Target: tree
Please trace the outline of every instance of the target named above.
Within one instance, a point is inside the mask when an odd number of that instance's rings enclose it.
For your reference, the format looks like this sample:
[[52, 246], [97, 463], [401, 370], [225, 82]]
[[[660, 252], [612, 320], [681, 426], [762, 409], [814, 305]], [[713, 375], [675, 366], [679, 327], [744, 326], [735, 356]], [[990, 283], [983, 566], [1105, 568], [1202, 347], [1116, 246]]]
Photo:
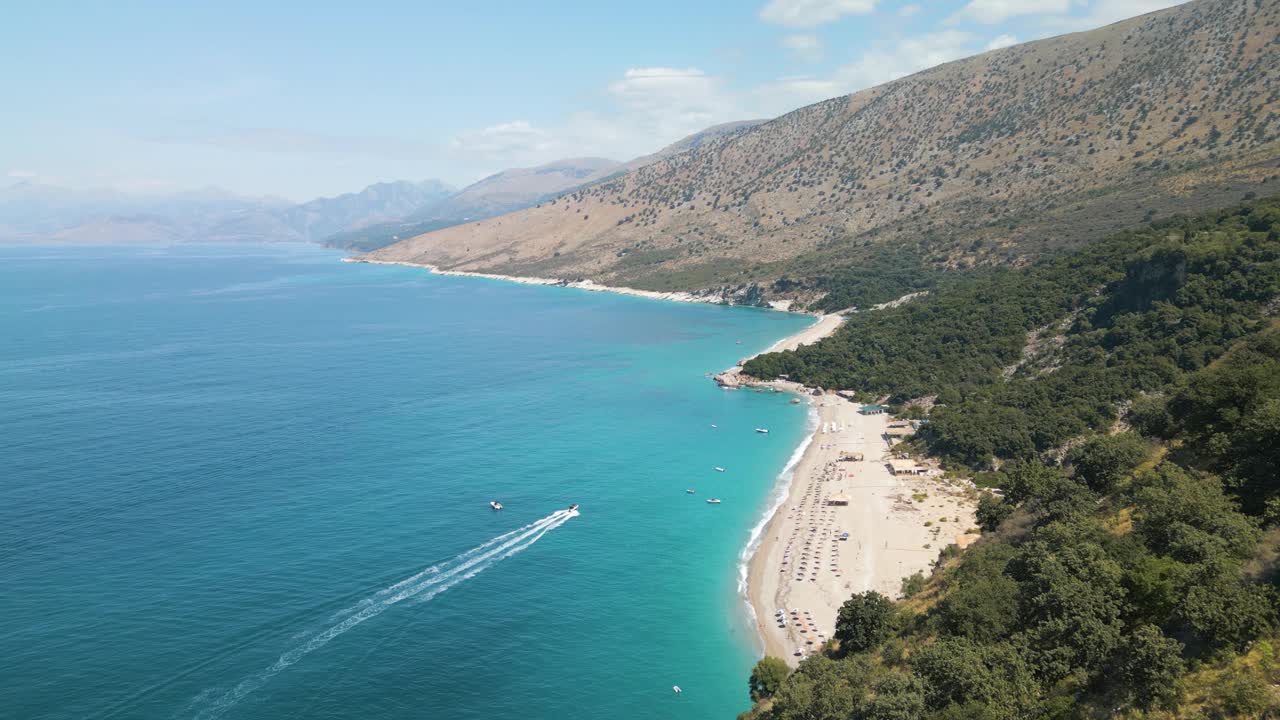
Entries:
[[1002, 484], [1005, 491], [1005, 502], [1017, 505], [1030, 499], [1046, 497], [1050, 487], [1061, 483], [1063, 476], [1060, 470], [1046, 466], [1037, 462], [1011, 463], [1001, 471], [1006, 476]]
[[914, 720], [922, 716], [925, 711], [924, 689], [918, 678], [906, 673], [894, 672], [884, 677], [873, 686], [872, 694], [860, 704], [852, 717], [856, 720]]
[[[1099, 545], [1089, 542], [1076, 545], [1038, 540], [1029, 543], [1017, 560], [1010, 565], [1010, 572], [1022, 585], [1020, 623], [1026, 629], [1015, 637], [1015, 642], [1022, 648], [1028, 663], [1043, 681], [1054, 682], [1081, 670], [1091, 673], [1097, 671], [1119, 643], [1123, 625], [1120, 614], [1124, 591], [1120, 583], [1122, 570]], [[1063, 533], [1064, 538], [1078, 537], [1081, 533]]]
[[1158, 438], [1167, 437], [1173, 424], [1172, 418], [1168, 410], [1165, 398], [1160, 396], [1143, 396], [1134, 400], [1127, 415], [1127, 419], [1131, 426], [1145, 435]]
[[954, 636], [966, 637], [979, 642], [992, 642], [1007, 638], [1016, 623], [1019, 604], [1019, 586], [1014, 580], [1001, 574], [993, 574], [960, 582], [959, 587], [947, 594], [936, 607], [934, 621], [940, 630]]
[[865, 679], [872, 671], [868, 663], [851, 660], [836, 661], [820, 655], [805, 659], [796, 671], [790, 675], [773, 697], [773, 705], [769, 715], [772, 720], [848, 720], [856, 706], [866, 694]]
[[926, 704], [933, 711], [945, 711], [948, 707], [969, 705], [983, 708], [984, 712], [977, 717], [1010, 720], [1032, 717], [1037, 703], [1037, 684], [1016, 650], [1007, 644], [980, 645], [963, 638], [944, 638], [920, 648], [910, 658], [910, 667], [923, 682]]
[[989, 493], [983, 493], [979, 499], [976, 514], [977, 521], [982, 530], [988, 532], [994, 531], [1013, 511], [1013, 506]]
[[886, 596], [874, 591], [868, 591], [854, 595], [842, 605], [838, 613], [834, 637], [839, 641], [841, 651], [845, 653], [859, 653], [871, 649], [885, 640], [891, 632], [895, 606]]
[[1256, 524], [1238, 511], [1232, 500], [1225, 495], [1220, 481], [1213, 476], [1191, 473], [1171, 463], [1163, 463], [1151, 471], [1138, 474], [1134, 496], [1139, 511], [1135, 516], [1135, 529], [1153, 551], [1172, 556], [1184, 562], [1203, 563], [1228, 558], [1243, 560], [1251, 556], [1260, 537]]
[[750, 695], [751, 699], [756, 702], [774, 695], [779, 689], [790, 673], [790, 669], [782, 659], [772, 656], [766, 656], [756, 663], [749, 678]]
[[1144, 710], [1159, 708], [1173, 710], [1180, 694], [1179, 680], [1184, 668], [1181, 643], [1164, 636], [1158, 627], [1145, 623], [1124, 637], [1112, 660], [1108, 679], [1134, 704]]
[[1228, 573], [1218, 572], [1212, 577], [1194, 578], [1175, 614], [1175, 619], [1179, 621], [1211, 649], [1227, 647], [1240, 651], [1267, 629], [1272, 616], [1272, 607], [1265, 589], [1255, 585], [1245, 585]]
[[1139, 465], [1147, 455], [1147, 447], [1139, 437], [1132, 433], [1119, 433], [1094, 437], [1069, 452], [1066, 459], [1073, 468], [1075, 479], [1099, 494], [1109, 494], [1122, 478]]

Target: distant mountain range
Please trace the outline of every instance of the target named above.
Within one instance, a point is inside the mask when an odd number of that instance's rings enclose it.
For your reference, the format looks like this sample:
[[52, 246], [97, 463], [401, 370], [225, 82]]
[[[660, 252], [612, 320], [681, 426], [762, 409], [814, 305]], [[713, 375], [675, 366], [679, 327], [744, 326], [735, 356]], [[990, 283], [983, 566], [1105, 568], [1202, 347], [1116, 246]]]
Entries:
[[206, 239], [218, 241], [235, 240], [286, 240], [319, 242], [335, 234], [397, 219], [434, 205], [451, 196], [456, 189], [435, 179], [422, 182], [395, 181], [370, 185], [359, 192], [319, 199], [282, 209], [262, 208], [231, 214], [207, 231]]
[[1098, 29], [1010, 47], [942, 65], [886, 84], [802, 108], [515, 214], [441, 230], [400, 242], [372, 255], [377, 259], [426, 263], [450, 269], [590, 280], [655, 290], [695, 290], [752, 284], [818, 288], [833, 272], [873, 266], [889, 254], [912, 258], [921, 272], [1018, 263], [1060, 248], [1076, 246], [1155, 217], [1228, 205], [1251, 193], [1275, 192], [1280, 173], [1280, 53], [1275, 50], [1280, 1], [1196, 0]]
[[136, 196], [110, 191], [78, 190], [24, 182], [0, 190], [0, 241], [17, 242], [105, 243], [137, 242], [164, 243], [195, 241], [318, 241], [337, 232], [401, 217], [448, 197], [454, 188], [434, 180], [416, 183], [403, 181], [374, 184], [358, 192], [296, 204], [277, 199], [240, 197], [217, 189], [163, 196]]
[[613, 178], [693, 149], [711, 141], [736, 134], [766, 121], [750, 120], [717, 125], [686, 137], [654, 153], [623, 163], [601, 158], [582, 158], [561, 160], [531, 168], [509, 169], [485, 178], [461, 190], [437, 204], [426, 207], [400, 221], [369, 226], [330, 237], [325, 242], [333, 246], [368, 251], [388, 245], [403, 239], [444, 228], [494, 217], [531, 207], [582, 187]]
[[108, 190], [79, 190], [27, 182], [0, 189], [0, 242], [105, 243], [170, 243], [195, 241], [322, 242], [336, 247], [371, 250], [421, 233], [524, 209], [567, 192], [653, 163], [764, 121], [747, 121], [716, 126], [687, 137], [651, 155], [624, 163], [602, 158], [567, 158], [535, 167], [504, 170], [459, 190], [437, 180], [375, 183], [357, 192], [296, 204], [277, 198], [249, 198], [214, 189], [169, 195], [136, 196]]
[[543, 199], [607, 176], [622, 167], [622, 163], [602, 158], [582, 158], [561, 160], [531, 168], [508, 169], [485, 178], [435, 202], [427, 204], [390, 222], [369, 225], [337, 233], [324, 239], [325, 244], [348, 249], [372, 250], [408, 237], [474, 220], [479, 220], [530, 207]]

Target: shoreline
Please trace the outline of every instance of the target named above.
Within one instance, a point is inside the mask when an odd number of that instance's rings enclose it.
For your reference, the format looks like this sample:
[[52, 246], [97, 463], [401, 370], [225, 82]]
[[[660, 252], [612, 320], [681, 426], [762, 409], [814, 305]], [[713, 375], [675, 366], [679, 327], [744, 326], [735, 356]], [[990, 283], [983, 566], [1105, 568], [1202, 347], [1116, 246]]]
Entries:
[[[711, 292], [701, 294], [684, 291], [663, 292], [616, 286], [607, 286], [588, 279], [574, 280], [525, 276], [513, 276], [491, 273], [451, 270], [445, 270], [431, 264], [372, 259], [359, 256], [342, 257], [342, 262], [400, 266], [426, 269], [433, 275], [477, 278], [506, 281], [522, 284], [571, 288], [593, 292], [603, 292], [676, 302], [729, 305], [734, 305], [723, 293]], [[772, 301], [766, 306], [745, 306], [809, 315], [814, 314], [791, 310], [791, 301]]]
[[[785, 464], [765, 500], [765, 507], [737, 558], [737, 590], [764, 655], [778, 656], [793, 667], [832, 637], [839, 606], [854, 593], [873, 589], [893, 598], [899, 597], [901, 580], [919, 571], [929, 572], [940, 550], [952, 541], [963, 546], [976, 539], [974, 505], [961, 485], [951, 485], [937, 479], [938, 470], [928, 468], [928, 475], [901, 477], [890, 471], [891, 445], [886, 434], [894, 420], [885, 414], [862, 415], [857, 404], [833, 393], [815, 394], [811, 389], [790, 381], [761, 382], [741, 375], [742, 365], [759, 354], [795, 349], [833, 335], [845, 321], [843, 313], [798, 313], [817, 317], [812, 324], [711, 377], [724, 389], [767, 388], [804, 397], [809, 406], [806, 433]], [[723, 293], [660, 292], [602, 285], [594, 281], [512, 276], [490, 273], [443, 270], [429, 264], [348, 256], [342, 262], [393, 265], [426, 269], [433, 274], [579, 289], [676, 302], [733, 305]], [[774, 302], [764, 308], [791, 313], [790, 302]], [[854, 461], [842, 459], [843, 453], [860, 453], [864, 460]], [[887, 306], [911, 301], [918, 293], [882, 305]], [[829, 504], [832, 494], [845, 500], [843, 505]]]
[[[900, 595], [901, 580], [919, 571], [928, 574], [941, 549], [952, 542], [964, 546], [977, 539], [975, 509], [966, 483], [952, 484], [942, 480], [940, 470], [929, 464], [918, 465], [919, 474], [899, 475], [891, 469], [892, 445], [915, 428], [886, 414], [862, 414], [862, 406], [834, 393], [819, 393], [798, 383], [779, 380], [763, 382], [741, 375], [745, 357], [735, 366], [712, 377], [723, 389], [767, 388], [791, 393], [808, 401], [810, 414], [805, 436], [781, 472], [739, 558], [738, 587], [763, 654], [781, 658], [793, 667], [833, 637], [838, 607], [854, 593], [874, 590], [894, 599]], [[843, 315], [823, 315], [809, 328], [772, 344], [764, 353], [792, 349], [829, 337], [843, 324]]]
[[861, 414], [860, 405], [834, 394], [815, 395], [796, 382], [749, 383], [806, 395], [817, 418], [793, 468], [780, 474], [778, 484], [786, 490], [782, 501], [767, 508], [763, 528], [747, 563], [746, 600], [765, 654], [779, 657], [793, 667], [833, 637], [838, 607], [854, 593], [873, 590], [895, 599], [900, 595], [901, 580], [919, 571], [927, 575], [941, 549], [952, 542], [964, 546], [977, 539], [975, 509], [964, 485], [951, 485], [940, 479], [938, 470], [920, 465], [920, 474], [897, 475], [890, 471], [891, 445], [885, 434], [899, 423], [886, 414]]

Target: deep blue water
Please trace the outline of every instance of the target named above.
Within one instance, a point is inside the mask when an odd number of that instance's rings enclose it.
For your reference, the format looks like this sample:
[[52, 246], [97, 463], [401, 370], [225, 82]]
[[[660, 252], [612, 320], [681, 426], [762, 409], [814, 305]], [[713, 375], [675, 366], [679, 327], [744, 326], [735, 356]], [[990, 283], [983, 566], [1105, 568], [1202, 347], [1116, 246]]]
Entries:
[[[434, 276], [409, 268], [344, 264], [334, 252], [307, 246], [187, 246], [172, 248], [1, 248], [0, 273], [0, 715], [18, 718], [728, 718], [747, 707], [746, 679], [756, 646], [736, 589], [738, 556], [786, 460], [803, 436], [806, 410], [780, 395], [721, 391], [703, 376], [806, 325], [808, 318], [746, 309], [677, 304], [597, 293]], [[554, 516], [572, 502], [582, 504], [580, 518]]]

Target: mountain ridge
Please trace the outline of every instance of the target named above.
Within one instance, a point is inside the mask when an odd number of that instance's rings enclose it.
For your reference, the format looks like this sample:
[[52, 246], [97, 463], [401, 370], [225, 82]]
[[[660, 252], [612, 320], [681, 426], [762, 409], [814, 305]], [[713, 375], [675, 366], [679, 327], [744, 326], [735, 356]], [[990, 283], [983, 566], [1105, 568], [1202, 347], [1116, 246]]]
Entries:
[[462, 189], [442, 202], [400, 220], [355, 231], [347, 231], [324, 239], [325, 244], [349, 249], [372, 250], [422, 233], [514, 212], [552, 200], [561, 195], [614, 178], [721, 138], [735, 134], [764, 121], [748, 120], [718, 124], [682, 138], [650, 154], [622, 163], [602, 158], [567, 158], [527, 168], [511, 168], [486, 177]]
[[873, 88], [807, 106], [760, 125], [529, 210], [411, 238], [372, 254], [375, 259], [435, 265], [447, 269], [575, 279], [669, 291], [796, 278], [816, 296], [823, 294], [820, 277], [835, 266], [868, 262], [885, 249], [910, 247], [924, 265], [944, 269], [1023, 262], [1053, 249], [1078, 245], [1177, 206], [1189, 211], [1231, 203], [1277, 176], [1280, 140], [1275, 1], [1199, 0], [1100, 28], [997, 50], [938, 66]]

